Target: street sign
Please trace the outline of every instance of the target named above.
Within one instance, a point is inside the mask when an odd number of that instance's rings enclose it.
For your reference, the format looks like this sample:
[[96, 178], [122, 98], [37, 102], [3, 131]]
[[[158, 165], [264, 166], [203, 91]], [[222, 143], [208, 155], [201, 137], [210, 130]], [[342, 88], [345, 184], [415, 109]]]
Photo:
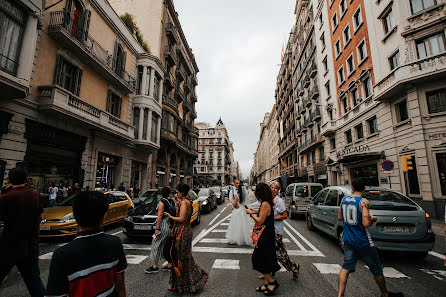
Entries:
[[381, 178], [380, 180], [382, 184], [387, 183], [388, 183], [388, 178]]
[[382, 164], [382, 168], [386, 171], [390, 171], [394, 168], [394, 164], [393, 162], [389, 160], [385, 160]]
[[391, 174], [395, 172], [392, 170], [390, 171], [385, 171], [382, 173], [387, 174]]

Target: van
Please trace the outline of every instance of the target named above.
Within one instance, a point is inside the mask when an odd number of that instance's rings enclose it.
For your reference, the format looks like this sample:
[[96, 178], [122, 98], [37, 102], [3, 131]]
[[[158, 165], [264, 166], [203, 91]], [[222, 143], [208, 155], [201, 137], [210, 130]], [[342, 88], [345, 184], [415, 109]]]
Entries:
[[323, 185], [319, 183], [299, 182], [301, 183], [293, 183], [289, 185], [286, 189], [285, 194], [285, 202], [289, 217], [292, 218], [296, 215], [305, 215], [310, 201], [317, 193], [323, 189]]

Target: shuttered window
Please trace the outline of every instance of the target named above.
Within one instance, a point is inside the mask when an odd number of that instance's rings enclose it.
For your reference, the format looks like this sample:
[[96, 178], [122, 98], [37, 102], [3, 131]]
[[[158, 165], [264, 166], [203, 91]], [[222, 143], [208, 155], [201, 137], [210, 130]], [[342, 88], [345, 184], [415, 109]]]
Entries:
[[107, 99], [107, 104], [106, 109], [109, 113], [118, 118], [121, 118], [121, 112], [122, 98], [110, 90], [108, 90]]
[[80, 92], [81, 83], [82, 77], [82, 70], [78, 67], [67, 61], [62, 55], [58, 54], [56, 60], [56, 67], [54, 77], [54, 83], [56, 84], [77, 96], [79, 96]]

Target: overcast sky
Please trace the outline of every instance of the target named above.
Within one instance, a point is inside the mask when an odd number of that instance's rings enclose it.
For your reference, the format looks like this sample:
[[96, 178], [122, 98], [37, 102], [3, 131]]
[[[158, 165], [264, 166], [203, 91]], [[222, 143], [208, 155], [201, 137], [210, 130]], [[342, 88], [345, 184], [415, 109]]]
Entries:
[[213, 127], [221, 116], [234, 146], [234, 159], [239, 161], [243, 176], [247, 177], [253, 163], [253, 154], [256, 150], [259, 133], [259, 126], [266, 112], [270, 112], [274, 102], [274, 94], [276, 78], [279, 68], [282, 47], [286, 42], [290, 31], [294, 23], [294, 12], [295, 0], [174, 0], [175, 7], [190, 47], [193, 49], [199, 69], [197, 93], [198, 99], [196, 106], [198, 118], [197, 122], [209, 122]]

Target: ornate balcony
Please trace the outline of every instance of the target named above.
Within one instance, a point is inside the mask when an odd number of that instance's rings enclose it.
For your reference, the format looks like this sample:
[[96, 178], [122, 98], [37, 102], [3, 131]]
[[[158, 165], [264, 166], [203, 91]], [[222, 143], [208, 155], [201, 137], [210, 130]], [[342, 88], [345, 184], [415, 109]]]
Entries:
[[78, 27], [70, 16], [64, 11], [50, 12], [50, 22], [48, 28], [48, 35], [52, 37], [57, 41], [76, 54], [77, 58], [97, 71], [101, 75], [127, 93], [133, 93], [135, 90], [136, 82], [135, 78], [128, 73], [123, 67], [119, 66], [117, 62], [113, 60], [113, 56], [89, 35]]
[[309, 99], [311, 100], [315, 100], [319, 95], [319, 89], [317, 85], [316, 85], [310, 90], [309, 95]]
[[318, 106], [316, 106], [314, 113], [314, 121], [319, 121], [321, 118], [321, 114], [320, 107]]
[[50, 114], [61, 115], [74, 121], [80, 121], [95, 130], [118, 136], [124, 139], [130, 140], [134, 140], [134, 127], [109, 113], [90, 104], [57, 85], [53, 85], [49, 86], [39, 86], [40, 95], [38, 99], [39, 109]]
[[163, 104], [168, 106], [174, 109], [174, 110], [178, 110], [178, 105], [177, 101], [165, 95], [164, 94], [162, 101]]
[[302, 102], [299, 109], [300, 109], [300, 114], [304, 114], [306, 111], [305, 105], [305, 101], [306, 100], [302, 99]]
[[166, 27], [166, 32], [168, 37], [171, 41], [175, 43], [179, 43], [179, 38], [177, 30], [173, 23], [169, 22]]
[[176, 77], [178, 81], [182, 81], [181, 80], [185, 82], [185, 81], [187, 77], [184, 72], [180, 67], [177, 67], [176, 70]]
[[328, 121], [324, 127], [323, 125], [322, 131], [322, 135], [325, 136], [329, 137], [334, 135], [336, 132], [336, 121], [335, 121], [331, 120], [333, 121]]
[[304, 78], [303, 83], [304, 88], [307, 88], [310, 84], [310, 78], [307, 73]]
[[312, 105], [312, 101], [310, 97], [309, 99], [305, 100], [305, 105], [306, 107], [310, 107]]
[[164, 79], [165, 83], [164, 85], [169, 89], [174, 89], [176, 84], [176, 81], [174, 77], [170, 72], [171, 71], [166, 71], [164, 74]]
[[178, 60], [175, 52], [172, 46], [166, 46], [165, 51], [165, 59], [174, 65], [176, 65], [178, 64]]
[[312, 79], [313, 78], [316, 76], [317, 72], [317, 65], [313, 62], [312, 61], [311, 66], [309, 70], [309, 75]]
[[307, 152], [318, 145], [318, 144], [322, 143], [324, 139], [323, 138], [321, 134], [317, 133], [314, 137], [303, 143], [299, 148], [299, 153], [302, 154], [306, 153]]
[[198, 80], [196, 74], [192, 74], [194, 75], [191, 75], [191, 81], [194, 86], [197, 86], [198, 84]]

